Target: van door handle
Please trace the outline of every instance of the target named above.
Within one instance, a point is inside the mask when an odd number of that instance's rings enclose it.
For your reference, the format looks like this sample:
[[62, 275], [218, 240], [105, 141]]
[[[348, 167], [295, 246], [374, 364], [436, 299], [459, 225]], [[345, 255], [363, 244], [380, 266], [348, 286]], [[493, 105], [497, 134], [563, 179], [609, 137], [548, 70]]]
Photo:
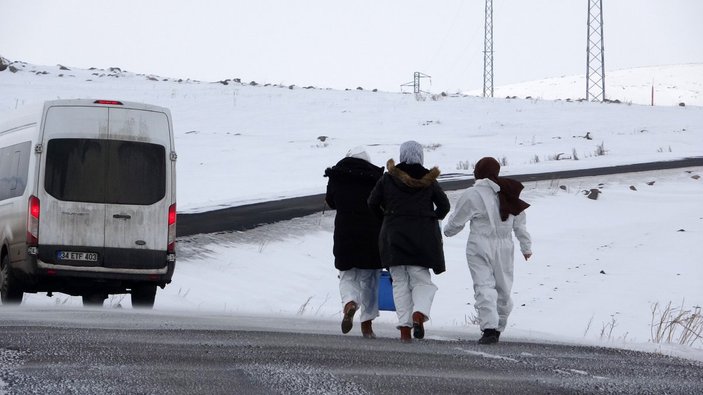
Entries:
[[115, 214], [114, 213], [113, 218], [120, 219], [131, 219], [131, 216], [126, 214]]

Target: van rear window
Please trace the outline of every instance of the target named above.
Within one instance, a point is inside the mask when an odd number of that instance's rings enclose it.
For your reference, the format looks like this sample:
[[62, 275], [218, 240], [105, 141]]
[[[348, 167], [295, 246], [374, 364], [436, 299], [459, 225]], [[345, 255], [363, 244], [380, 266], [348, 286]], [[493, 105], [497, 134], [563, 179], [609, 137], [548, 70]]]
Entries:
[[48, 142], [46, 155], [45, 191], [58, 200], [97, 203], [145, 205], [155, 204], [165, 196], [166, 180], [166, 162], [165, 149], [162, 145], [140, 142], [102, 139], [53, 139]]

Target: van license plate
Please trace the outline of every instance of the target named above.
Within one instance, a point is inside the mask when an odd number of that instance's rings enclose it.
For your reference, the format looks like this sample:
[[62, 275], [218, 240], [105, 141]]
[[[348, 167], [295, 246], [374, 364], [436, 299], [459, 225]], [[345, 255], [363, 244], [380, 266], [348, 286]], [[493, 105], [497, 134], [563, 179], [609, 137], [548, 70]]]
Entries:
[[62, 260], [85, 261], [98, 261], [98, 253], [84, 252], [61, 251], [57, 251], [57, 256], [58, 260]]

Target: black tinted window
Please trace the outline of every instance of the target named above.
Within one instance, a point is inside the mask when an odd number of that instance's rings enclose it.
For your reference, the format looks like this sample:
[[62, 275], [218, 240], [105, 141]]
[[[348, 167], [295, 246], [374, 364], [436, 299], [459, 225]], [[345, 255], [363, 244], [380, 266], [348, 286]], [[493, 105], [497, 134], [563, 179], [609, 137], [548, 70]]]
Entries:
[[152, 204], [162, 199], [165, 194], [165, 148], [160, 145], [126, 141], [110, 141], [107, 177], [107, 194], [109, 203], [128, 204]]
[[0, 149], [0, 200], [8, 199], [14, 197], [21, 196], [24, 192], [26, 187], [28, 175], [28, 167], [31, 144], [32, 143], [28, 141]]
[[53, 139], [48, 142], [46, 162], [45, 190], [59, 200], [100, 203], [149, 205], [161, 200], [165, 195], [166, 174], [165, 163], [165, 148], [160, 145], [140, 142], [94, 139]]

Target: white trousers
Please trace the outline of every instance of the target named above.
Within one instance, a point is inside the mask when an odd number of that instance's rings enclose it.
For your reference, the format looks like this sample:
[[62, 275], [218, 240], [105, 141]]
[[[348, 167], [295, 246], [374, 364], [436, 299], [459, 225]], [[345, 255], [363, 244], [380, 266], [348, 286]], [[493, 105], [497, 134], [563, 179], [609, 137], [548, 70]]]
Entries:
[[478, 238], [472, 241], [470, 237], [469, 243], [470, 247], [467, 252], [467, 260], [473, 282], [475, 305], [481, 330], [488, 329], [494, 329], [503, 332], [506, 327], [508, 318], [513, 308], [513, 303], [511, 297], [511, 291], [513, 283], [513, 244], [511, 239], [494, 239]]
[[426, 316], [427, 321], [430, 317], [430, 312], [434, 296], [437, 290], [437, 286], [431, 282], [431, 275], [428, 268], [417, 266], [391, 266], [389, 269], [392, 279], [394, 301], [398, 320], [397, 328], [404, 327], [412, 327], [412, 313], [416, 311], [421, 313]]
[[360, 308], [360, 313], [359, 315], [361, 322], [372, 320], [379, 316], [378, 299], [378, 286], [381, 270], [373, 269], [358, 269], [354, 268], [344, 271], [340, 271], [339, 280], [339, 286], [342, 303], [343, 306], [352, 301], [356, 303]]

